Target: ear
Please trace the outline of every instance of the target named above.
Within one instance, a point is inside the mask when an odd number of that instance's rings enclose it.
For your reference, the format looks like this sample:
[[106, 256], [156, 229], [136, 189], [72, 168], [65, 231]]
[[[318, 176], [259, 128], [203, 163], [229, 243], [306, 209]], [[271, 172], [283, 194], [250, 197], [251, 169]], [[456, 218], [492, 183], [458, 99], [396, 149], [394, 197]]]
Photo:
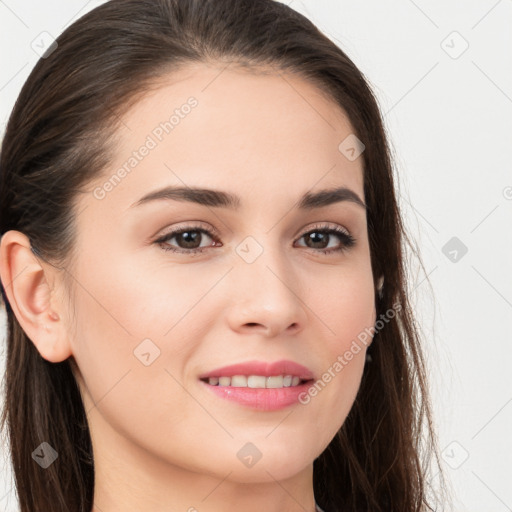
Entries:
[[51, 362], [60, 362], [72, 355], [71, 348], [65, 327], [61, 319], [63, 311], [59, 307], [53, 294], [52, 286], [56, 279], [57, 269], [43, 262], [32, 252], [30, 242], [27, 236], [18, 231], [10, 230], [2, 236], [0, 244], [0, 277], [12, 310], [23, 330], [33, 343], [42, 357]]

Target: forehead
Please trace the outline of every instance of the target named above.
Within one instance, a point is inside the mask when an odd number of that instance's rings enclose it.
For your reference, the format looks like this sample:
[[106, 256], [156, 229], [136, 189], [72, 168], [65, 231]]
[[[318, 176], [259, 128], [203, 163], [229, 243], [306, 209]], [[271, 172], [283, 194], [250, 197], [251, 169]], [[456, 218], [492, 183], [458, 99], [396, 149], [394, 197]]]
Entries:
[[157, 85], [148, 90], [122, 117], [118, 131], [114, 161], [96, 182], [95, 186], [111, 181], [108, 197], [110, 206], [127, 208], [142, 195], [160, 185], [200, 186], [232, 190], [242, 197], [249, 195], [255, 200], [262, 194], [283, 198], [302, 195], [306, 190], [342, 185], [352, 188], [364, 199], [362, 157], [350, 162], [339, 149], [340, 143], [354, 132], [344, 110], [316, 87], [297, 75], [274, 70], [251, 71], [224, 65], [191, 64], [160, 78]]

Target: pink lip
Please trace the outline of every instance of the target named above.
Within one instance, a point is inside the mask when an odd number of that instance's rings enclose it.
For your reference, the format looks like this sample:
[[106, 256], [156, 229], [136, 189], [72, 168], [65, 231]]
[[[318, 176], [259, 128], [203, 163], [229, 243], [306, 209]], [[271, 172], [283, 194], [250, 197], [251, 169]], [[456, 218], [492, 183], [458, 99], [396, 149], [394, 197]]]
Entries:
[[309, 380], [314, 378], [313, 374], [309, 369], [304, 366], [289, 360], [280, 360], [275, 362], [251, 361], [227, 366], [213, 370], [199, 376], [200, 380], [211, 377], [222, 377], [224, 376], [231, 377], [235, 375], [253, 375], [266, 376], [289, 375], [297, 376], [304, 380]]
[[305, 396], [313, 381], [309, 381], [299, 385], [283, 388], [264, 388], [246, 388], [226, 386], [212, 386], [200, 380], [200, 384], [206, 387], [209, 391], [222, 398], [233, 401], [250, 408], [262, 411], [275, 411], [299, 402], [301, 395]]
[[241, 405], [261, 411], [271, 411], [278, 410], [298, 402], [301, 394], [305, 394], [312, 383], [314, 376], [312, 372], [304, 366], [289, 360], [283, 360], [272, 363], [260, 361], [253, 361], [227, 366], [213, 370], [200, 376], [200, 379], [206, 379], [210, 377], [218, 377], [238, 375], [256, 375], [265, 376], [288, 375], [298, 376], [302, 380], [308, 380], [298, 385], [282, 388], [248, 388], [210, 385], [203, 380], [199, 382], [216, 395], [224, 399], [236, 402]]

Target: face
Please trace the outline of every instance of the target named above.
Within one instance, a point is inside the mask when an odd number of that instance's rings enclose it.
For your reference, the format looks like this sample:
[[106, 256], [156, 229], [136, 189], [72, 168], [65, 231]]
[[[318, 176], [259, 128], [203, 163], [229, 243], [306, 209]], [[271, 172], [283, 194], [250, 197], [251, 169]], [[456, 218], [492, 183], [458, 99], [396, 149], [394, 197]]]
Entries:
[[[360, 332], [375, 324], [374, 296], [365, 207], [348, 198], [350, 193], [364, 202], [362, 157], [350, 160], [337, 147], [354, 132], [344, 112], [311, 85], [294, 75], [265, 75], [196, 64], [167, 77], [162, 86], [150, 92], [124, 116], [112, 165], [76, 200], [78, 260], [71, 271], [77, 282], [73, 302], [72, 353], [80, 371], [79, 381], [89, 419], [96, 460], [121, 448], [126, 456], [175, 467], [240, 482], [266, 481], [287, 478], [310, 467], [343, 423], [354, 401], [363, 371], [365, 350], [353, 351], [349, 362], [344, 356]], [[351, 191], [331, 202], [302, 204], [304, 195], [342, 187]], [[165, 187], [183, 188], [188, 196], [175, 191], [154, 199], [139, 200]], [[215, 376], [243, 375], [230, 381], [235, 386], [215, 386]], [[223, 195], [191, 193], [196, 187], [230, 195], [231, 203]], [[260, 364], [221, 372], [223, 367], [253, 362]], [[311, 380], [298, 386], [292, 376]], [[246, 388], [263, 383], [269, 390]], [[210, 385], [200, 378], [213, 375]], [[317, 380], [317, 392], [307, 392]]]

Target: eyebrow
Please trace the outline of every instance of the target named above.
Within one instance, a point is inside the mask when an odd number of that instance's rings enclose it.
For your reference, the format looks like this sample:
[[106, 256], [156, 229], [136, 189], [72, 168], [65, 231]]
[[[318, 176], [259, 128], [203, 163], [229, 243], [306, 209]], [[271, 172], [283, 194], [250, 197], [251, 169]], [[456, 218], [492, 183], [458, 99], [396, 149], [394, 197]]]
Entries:
[[[171, 200], [192, 202], [203, 206], [212, 207], [228, 208], [234, 210], [239, 210], [241, 203], [240, 197], [234, 194], [223, 191], [204, 188], [168, 186], [164, 188], [148, 193], [130, 206], [130, 208], [158, 200]], [[324, 207], [336, 203], [346, 201], [357, 204], [367, 211], [367, 206], [355, 192], [348, 188], [344, 187], [337, 187], [339, 188], [326, 189], [315, 192], [306, 192], [299, 200], [297, 208], [301, 210], [309, 210]]]

